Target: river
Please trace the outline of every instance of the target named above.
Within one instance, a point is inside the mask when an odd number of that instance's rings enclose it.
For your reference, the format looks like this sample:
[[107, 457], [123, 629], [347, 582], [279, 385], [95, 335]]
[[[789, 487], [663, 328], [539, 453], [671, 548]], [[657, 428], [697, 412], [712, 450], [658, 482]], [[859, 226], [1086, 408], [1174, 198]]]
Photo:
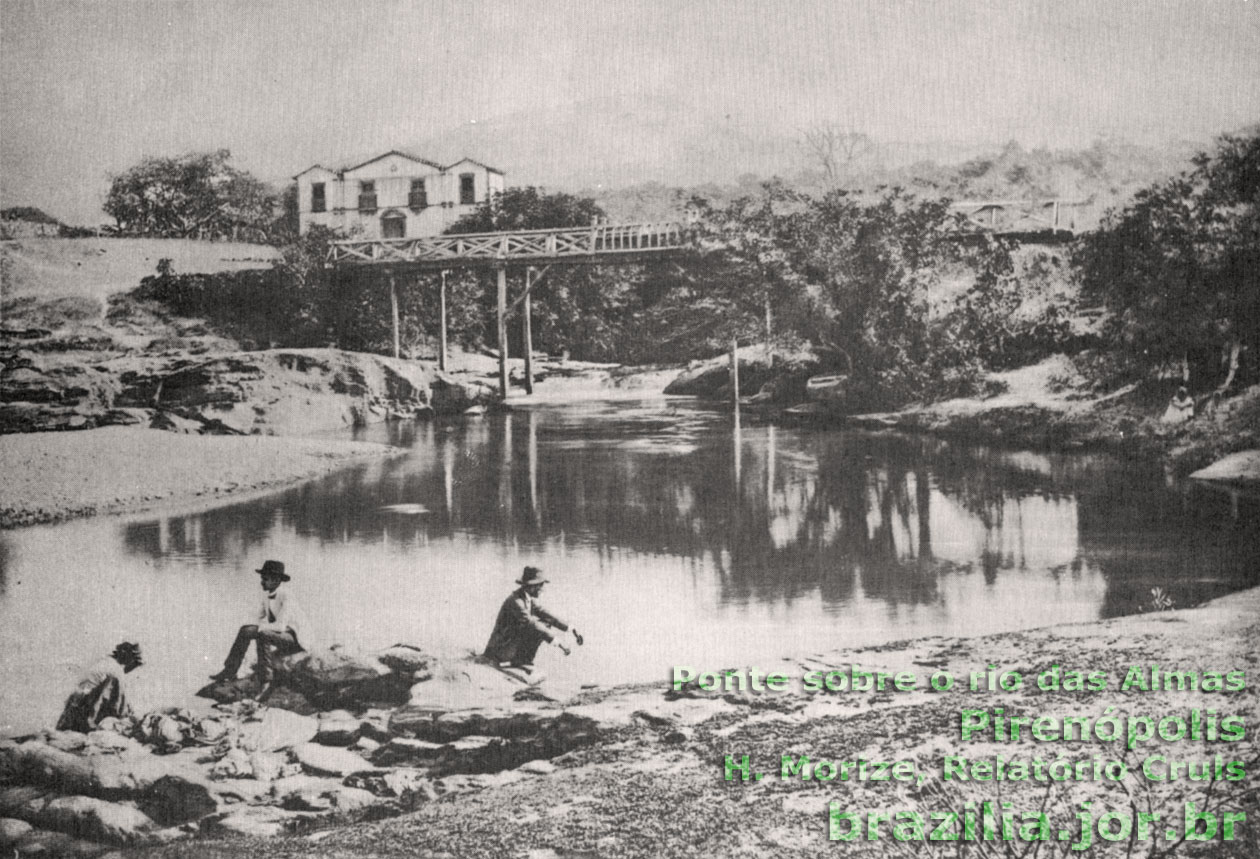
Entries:
[[235, 503], [96, 518], [0, 533], [0, 735], [52, 725], [78, 671], [124, 638], [141, 641], [147, 664], [134, 674], [134, 700], [141, 709], [181, 703], [219, 666], [235, 628], [250, 617], [259, 593], [255, 570], [269, 557], [285, 561], [312, 627], [311, 644], [373, 649], [404, 641], [442, 652], [479, 649], [523, 565], [541, 566], [551, 579], [540, 601], [582, 630], [587, 643], [568, 658], [546, 649], [539, 662], [552, 676], [595, 682], [665, 680], [672, 665], [770, 667], [788, 655], [930, 635], [983, 634], [1155, 610], [1164, 598], [1179, 608], [1255, 584], [1260, 578], [1260, 502], [1202, 486], [1169, 482], [1159, 469], [1091, 455], [1057, 455], [991, 449], [926, 438], [750, 425], [734, 428], [730, 414], [689, 400], [654, 398], [522, 407], [508, 414], [430, 423], [378, 425], [357, 437], [406, 447], [408, 455], [356, 466], [322, 480]]

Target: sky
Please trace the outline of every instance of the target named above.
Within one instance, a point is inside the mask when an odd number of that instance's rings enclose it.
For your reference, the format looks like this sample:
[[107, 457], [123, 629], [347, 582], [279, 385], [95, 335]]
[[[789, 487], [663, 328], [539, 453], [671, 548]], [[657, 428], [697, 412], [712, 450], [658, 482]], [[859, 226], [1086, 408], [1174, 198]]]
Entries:
[[[462, 125], [511, 116], [544, 123], [550, 114], [648, 98], [666, 106], [680, 126], [717, 114], [750, 128], [789, 131], [830, 123], [896, 142], [1020, 142], [1028, 147], [1082, 147], [1101, 137], [1143, 142], [1203, 139], [1260, 121], [1260, 0], [871, 0], [352, 0], [93, 0], [0, 0], [0, 207], [32, 204], [69, 223], [93, 225], [107, 221], [100, 208], [110, 177], [145, 157], [230, 148], [235, 165], [273, 182], [348, 153], [379, 153]], [[519, 173], [529, 165], [495, 165]]]

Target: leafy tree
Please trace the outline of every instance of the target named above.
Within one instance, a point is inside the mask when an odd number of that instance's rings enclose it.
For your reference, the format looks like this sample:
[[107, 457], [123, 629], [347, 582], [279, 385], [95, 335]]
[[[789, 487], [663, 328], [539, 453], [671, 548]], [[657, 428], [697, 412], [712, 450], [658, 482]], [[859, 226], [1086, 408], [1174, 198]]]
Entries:
[[230, 151], [222, 149], [212, 153], [192, 153], [173, 158], [146, 158], [124, 173], [114, 176], [103, 208], [115, 221], [119, 232], [134, 235], [264, 241], [268, 238], [277, 205], [276, 195], [269, 187], [249, 174], [230, 165]]
[[472, 213], [461, 218], [446, 231], [451, 234], [589, 226], [596, 220], [605, 218], [605, 212], [594, 200], [563, 193], [546, 193], [538, 187], [527, 186], [509, 188], [491, 196]]
[[[1260, 132], [1221, 137], [1215, 152], [1198, 154], [1193, 160], [1194, 169], [1140, 191], [1128, 206], [1108, 214], [1100, 228], [1079, 241], [1074, 257], [1086, 295], [1102, 300], [1111, 311], [1108, 334], [1118, 343], [1131, 368], [1142, 372], [1159, 371], [1181, 363], [1189, 374], [1192, 364], [1206, 371], [1213, 366], [1227, 368], [1221, 390], [1229, 388], [1236, 381], [1242, 357], [1260, 347]], [[1205, 351], [1209, 361], [1195, 361]], [[1204, 387], [1196, 377], [1194, 387]]]
[[[895, 188], [866, 199], [835, 190], [817, 199], [771, 184], [762, 198], [740, 200], [721, 210], [707, 213], [708, 234], [703, 241], [716, 247], [724, 285], [710, 295], [726, 310], [735, 327], [754, 318], [750, 301], [773, 306], [780, 328], [809, 342], [831, 367], [850, 376], [851, 390], [865, 407], [898, 405], [914, 398], [964, 393], [972, 389], [981, 373], [982, 340], [994, 317], [1007, 311], [998, 294], [1008, 291], [1012, 270], [1008, 246], [995, 241], [966, 244], [957, 241], [958, 217], [949, 213], [947, 200], [919, 200]], [[946, 275], [956, 271], [972, 281], [962, 303], [969, 313], [951, 312], [934, 300]]]
[[[621, 342], [620, 329], [633, 299], [634, 270], [624, 267], [552, 266], [531, 291], [533, 348], [551, 353], [569, 349], [576, 358], [608, 359], [616, 356]], [[515, 187], [488, 198], [475, 212], [460, 219], [446, 232], [463, 233], [574, 227], [585, 227], [606, 217], [602, 208], [591, 199], [563, 193], [547, 193], [536, 187]], [[466, 331], [494, 332], [494, 292], [488, 272], [461, 275], [457, 282], [467, 290], [469, 278], [480, 277], [480, 326], [466, 324]], [[516, 326], [511, 326], [509, 350], [517, 355], [523, 347]]]

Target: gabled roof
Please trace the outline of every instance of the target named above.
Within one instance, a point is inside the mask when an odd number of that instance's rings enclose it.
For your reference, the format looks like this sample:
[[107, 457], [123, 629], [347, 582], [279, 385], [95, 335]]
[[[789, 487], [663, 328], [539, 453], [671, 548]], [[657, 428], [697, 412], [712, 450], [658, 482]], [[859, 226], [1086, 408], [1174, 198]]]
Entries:
[[468, 163], [501, 176], [506, 175], [503, 171], [471, 158], [465, 157], [445, 166], [433, 161], [404, 151], [395, 149], [373, 157], [365, 161], [348, 166], [326, 167], [320, 164], [314, 164], [291, 178], [296, 179], [314, 170], [323, 170], [342, 177], [347, 173], [369, 165], [391, 156], [398, 156], [417, 163], [425, 165], [441, 172], [445, 172], [458, 165]]
[[420, 163], [438, 170], [443, 170], [441, 165], [430, 160], [397, 150], [390, 151], [353, 166], [340, 169], [338, 173], [343, 174], [360, 168], [376, 162], [390, 156], [396, 155], [418, 163]]
[[501, 175], [505, 175], [503, 171], [471, 158], [464, 157], [443, 168], [444, 171], [463, 163], [469, 163], [480, 167], [488, 171]]
[[318, 164], [314, 164], [292, 177], [295, 180], [306, 174], [315, 170], [321, 170], [332, 173], [336, 173], [336, 171]]

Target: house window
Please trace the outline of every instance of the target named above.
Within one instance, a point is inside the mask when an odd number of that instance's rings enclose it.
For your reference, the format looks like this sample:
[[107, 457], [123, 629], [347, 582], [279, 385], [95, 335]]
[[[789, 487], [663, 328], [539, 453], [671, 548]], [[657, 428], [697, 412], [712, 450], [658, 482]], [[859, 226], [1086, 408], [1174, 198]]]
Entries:
[[311, 186], [311, 200], [310, 211], [313, 213], [321, 213], [326, 211], [325, 183], [313, 183]]
[[409, 195], [409, 207], [413, 210], [419, 210], [428, 207], [426, 187], [423, 179], [412, 179]]
[[369, 214], [374, 213], [377, 209], [377, 200], [374, 181], [365, 181], [360, 183], [360, 187], [358, 203], [358, 209], [362, 212]]
[[466, 205], [475, 204], [475, 174], [470, 173], [460, 174], [460, 205]]
[[383, 239], [391, 239], [404, 238], [406, 230], [406, 217], [403, 213], [392, 210], [383, 215], [381, 219], [381, 234]]

